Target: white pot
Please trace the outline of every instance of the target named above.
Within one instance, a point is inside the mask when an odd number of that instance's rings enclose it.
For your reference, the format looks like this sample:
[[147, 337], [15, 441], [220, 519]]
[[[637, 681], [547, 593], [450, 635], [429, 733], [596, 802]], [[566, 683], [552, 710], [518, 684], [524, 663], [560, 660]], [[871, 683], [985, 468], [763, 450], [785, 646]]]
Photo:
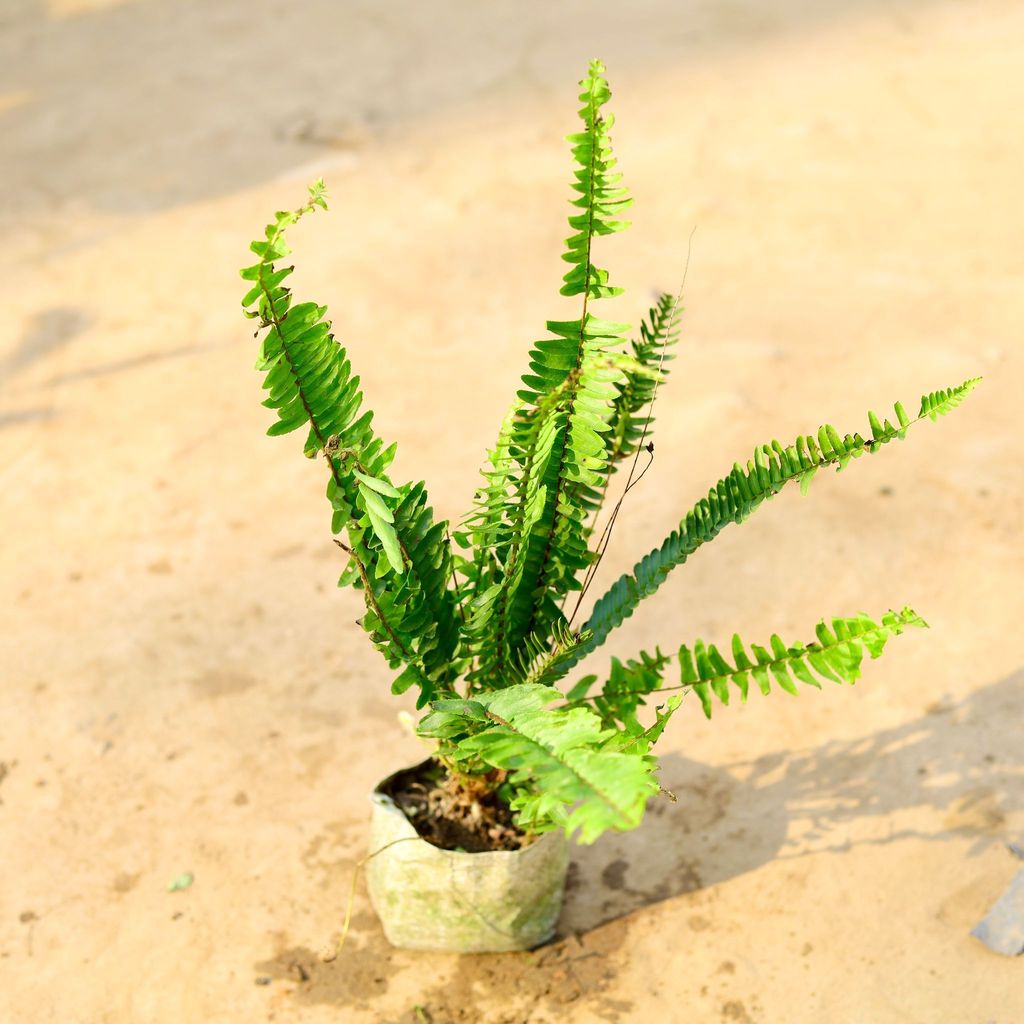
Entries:
[[568, 843], [561, 831], [546, 833], [521, 850], [469, 853], [441, 849], [421, 838], [405, 814], [385, 791], [393, 778], [409, 769], [381, 781], [372, 794], [371, 853], [380, 850], [366, 865], [369, 894], [390, 944], [402, 948], [457, 952], [500, 952], [532, 949], [552, 938], [561, 907], [568, 864]]

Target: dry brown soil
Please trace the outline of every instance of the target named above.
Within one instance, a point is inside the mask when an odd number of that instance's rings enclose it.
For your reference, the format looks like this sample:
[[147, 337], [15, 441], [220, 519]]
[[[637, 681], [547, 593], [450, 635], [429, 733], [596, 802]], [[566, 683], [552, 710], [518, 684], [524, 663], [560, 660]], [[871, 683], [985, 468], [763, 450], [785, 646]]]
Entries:
[[[627, 4], [217, 0], [5, 0], [0, 11], [0, 220], [5, 244], [0, 366], [0, 1021], [13, 1024], [710, 1022], [1019, 1024], [1024, 1018], [1024, 962], [994, 957], [967, 933], [1018, 868], [1004, 844], [1024, 831], [1021, 328], [1024, 321], [1024, 7], [1012, 0], [648, 0]], [[613, 75], [616, 146], [636, 199], [633, 231], [601, 244], [601, 260], [630, 292], [610, 313], [634, 321], [655, 288], [674, 288], [695, 226], [682, 355], [658, 409], [656, 466], [630, 499], [603, 573], [605, 583], [661, 538], [695, 497], [757, 443], [832, 422], [863, 430], [865, 411], [982, 373], [985, 386], [956, 414], [799, 495], [787, 493], [696, 557], [613, 640], [611, 651], [729, 635], [807, 637], [818, 616], [913, 604], [934, 627], [900, 639], [857, 688], [753, 700], [705, 722], [694, 704], [683, 707], [665, 738], [664, 781], [680, 801], [656, 803], [643, 829], [576, 850], [559, 944], [535, 954], [461, 958], [389, 950], [360, 889], [349, 951], [329, 965], [316, 958], [337, 937], [352, 867], [365, 850], [369, 788], [423, 751], [398, 720], [386, 669], [358, 631], [359, 596], [334, 589], [342, 555], [330, 540], [320, 465], [300, 458], [293, 439], [269, 439], [236, 270], [270, 211], [299, 201], [306, 181], [325, 174], [335, 205], [295, 231], [298, 290], [328, 301], [386, 436], [401, 443], [396, 477], [425, 476], [440, 514], [461, 515], [532, 337], [573, 308], [557, 298], [576, 78], [597, 53]]]

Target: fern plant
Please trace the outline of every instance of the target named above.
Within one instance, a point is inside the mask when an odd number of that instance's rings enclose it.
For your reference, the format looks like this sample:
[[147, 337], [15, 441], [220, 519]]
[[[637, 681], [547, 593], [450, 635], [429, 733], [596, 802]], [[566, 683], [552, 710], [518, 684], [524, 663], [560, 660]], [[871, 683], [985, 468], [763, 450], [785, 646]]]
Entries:
[[879, 657], [890, 638], [925, 623], [912, 609], [825, 619], [807, 644], [771, 636], [764, 646], [734, 638], [726, 652], [699, 639], [667, 655], [659, 649], [612, 662], [606, 672], [567, 682], [569, 672], [596, 649], [678, 567], [731, 523], [740, 523], [791, 482], [805, 493], [816, 471], [876, 454], [922, 422], [949, 413], [975, 387], [977, 379], [924, 395], [915, 418], [897, 401], [890, 419], [868, 413], [867, 433], [842, 433], [829, 424], [791, 441], [760, 444], [683, 514], [678, 527], [600, 595], [582, 626], [572, 624], [609, 539], [621, 498], [598, 533], [599, 515], [618, 472], [623, 495], [636, 484], [653, 455], [651, 409], [679, 337], [680, 298], [663, 294], [632, 337], [629, 326], [599, 317], [600, 301], [621, 291], [596, 262], [599, 239], [627, 228], [623, 215], [631, 201], [612, 156], [608, 85], [600, 62], [593, 61], [581, 85], [581, 129], [571, 136], [574, 197], [561, 294], [578, 300], [576, 319], [547, 322], [547, 334], [533, 344], [521, 386], [487, 457], [473, 508], [454, 531], [433, 516], [423, 482], [395, 482], [388, 473], [396, 450], [377, 435], [346, 350], [335, 340], [325, 306], [294, 299], [289, 287], [287, 231], [301, 216], [328, 205], [322, 180], [312, 186], [305, 206], [276, 216], [252, 247], [257, 261], [240, 272], [250, 287], [242, 303], [262, 339], [257, 367], [264, 374], [265, 404], [277, 414], [270, 435], [306, 430], [304, 453], [325, 465], [333, 532], [348, 561], [339, 583], [361, 591], [366, 609], [360, 623], [394, 672], [393, 693], [414, 689], [423, 715], [417, 731], [436, 743], [436, 755], [450, 771], [499, 781], [521, 828], [534, 834], [558, 827], [588, 843], [607, 829], [629, 829], [640, 823], [648, 798], [659, 791], [652, 748], [688, 689], [696, 693], [706, 714], [756, 685], [761, 692], [857, 680], [864, 655]]

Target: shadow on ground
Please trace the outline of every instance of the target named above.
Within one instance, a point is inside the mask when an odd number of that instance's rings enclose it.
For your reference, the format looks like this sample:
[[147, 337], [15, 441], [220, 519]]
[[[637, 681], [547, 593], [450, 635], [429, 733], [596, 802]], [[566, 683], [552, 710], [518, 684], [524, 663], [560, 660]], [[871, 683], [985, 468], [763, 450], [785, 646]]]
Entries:
[[[552, 95], [568, 97], [586, 59], [600, 53], [620, 75], [631, 66], [652, 70], [688, 65], [738, 49], [777, 44], [778, 39], [885, 5], [879, 0], [780, 0], [772, 5], [750, 3], [669, 5], [664, 2], [532, 5], [527, 13], [517, 4], [467, 5], [451, 0], [427, 4], [309, 0], [257, 15], [248, 0], [193, 4], [172, 0], [81, 5], [71, 14], [41, 0], [10, 0], [0, 21], [0, 125], [13, 144], [0, 154], [0, 176], [19, 197], [18, 216], [51, 209], [56, 196], [100, 211], [139, 213], [235, 192], [329, 153], [356, 154], [373, 140], [405, 131], [424, 119], [493, 96], [544, 101]], [[909, 0], [892, 13], [893, 23], [910, 32], [909, 15], [929, 0]]]
[[[464, 956], [409, 953], [389, 947], [372, 913], [366, 908], [354, 918], [351, 943], [338, 960], [325, 964], [306, 946], [287, 949], [254, 967], [257, 974], [294, 981], [294, 999], [366, 1009], [386, 991], [391, 973], [405, 968], [445, 972], [444, 982], [424, 990], [418, 1004], [396, 1022], [444, 1024], [482, 1020], [485, 1009], [504, 1005], [513, 1014], [542, 1005], [556, 1016], [561, 1005], [584, 998], [597, 1018], [628, 1019], [630, 1006], [615, 998], [615, 970], [608, 956], [623, 946], [631, 914], [654, 903], [714, 886], [774, 860], [842, 852], [862, 843], [892, 843], [909, 836], [939, 842], [958, 836], [973, 837], [972, 853], [1006, 840], [1006, 816], [1024, 809], [1024, 745], [991, 727], [996, 722], [1024, 718], [1024, 669], [956, 703], [938, 702], [909, 723], [851, 741], [831, 742], [811, 750], [784, 751], [717, 769], [673, 754], [663, 759], [662, 781], [677, 797], [675, 805], [663, 797], [653, 803], [643, 827], [629, 834], [607, 836], [592, 847], [575, 847], [559, 939], [534, 953]], [[942, 816], [933, 828], [899, 829], [874, 838], [851, 838], [846, 827], [869, 818], [883, 819], [929, 807]], [[702, 927], [698, 914], [690, 925]]]
[[[662, 783], [678, 797], [675, 805], [662, 798], [651, 804], [644, 825], [634, 832], [607, 837], [593, 846], [574, 849], [570, 895], [560, 924], [564, 932], [583, 932], [654, 902], [721, 883], [776, 858], [789, 859], [824, 852], [839, 853], [864, 843], [887, 844], [908, 837], [938, 841], [965, 835], [975, 838], [972, 853], [1004, 839], [1003, 827], [1007, 814], [1024, 806], [1024, 745], [1001, 739], [992, 724], [1009, 719], [1024, 720], [1024, 670], [957, 703], [935, 702], [917, 720], [851, 741], [831, 742], [812, 750], [777, 751], [753, 761], [715, 769], [672, 754], [662, 760]], [[944, 814], [935, 829], [899, 828], [871, 838], [850, 838], [848, 826], [870, 817], [881, 819], [926, 807]]]
[[64, 347], [90, 326], [90, 317], [82, 310], [70, 307], [56, 306], [34, 313], [17, 345], [0, 365], [0, 374], [5, 380]]
[[[197, 344], [187, 344], [96, 363], [76, 369], [56, 373], [26, 388], [10, 385], [21, 375], [72, 345], [93, 323], [91, 316], [80, 309], [59, 306], [46, 309], [33, 315], [17, 344], [0, 363], [0, 380], [6, 393], [19, 397], [53, 389], [58, 386], [106, 377], [146, 367], [151, 364], [208, 353], [210, 347]], [[51, 421], [59, 416], [59, 410], [51, 403], [26, 408], [0, 409], [0, 429], [27, 423]]]

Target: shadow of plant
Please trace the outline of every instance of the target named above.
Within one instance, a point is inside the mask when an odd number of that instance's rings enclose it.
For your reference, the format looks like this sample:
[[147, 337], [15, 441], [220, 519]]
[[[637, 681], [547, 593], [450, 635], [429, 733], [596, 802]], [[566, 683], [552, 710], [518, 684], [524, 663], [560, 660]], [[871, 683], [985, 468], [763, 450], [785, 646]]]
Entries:
[[4, 361], [2, 371], [5, 377], [21, 372], [50, 354], [65, 347], [92, 324], [90, 316], [80, 309], [58, 306], [39, 311], [32, 316], [20, 340]]
[[844, 851], [866, 843], [890, 843], [909, 836], [938, 842], [965, 835], [975, 838], [972, 853], [1006, 840], [1007, 819], [1024, 810], [1024, 744], [997, 723], [1024, 718], [1024, 674], [1023, 670], [956, 703], [936, 703], [911, 722], [853, 740], [830, 742], [814, 749], [779, 751], [751, 760], [714, 768], [674, 754], [662, 759], [662, 780], [678, 801], [654, 800], [642, 828], [626, 834], [606, 834], [597, 845], [575, 848], [558, 940], [530, 953], [460, 956], [391, 949], [367, 903], [363, 885], [348, 945], [339, 958], [326, 964], [306, 946], [288, 948], [254, 966], [258, 975], [292, 984], [291, 996], [299, 1002], [368, 1010], [383, 1007], [391, 977], [406, 970], [444, 979], [422, 988], [416, 1005], [399, 1016], [378, 1016], [391, 1024], [517, 1024], [542, 1011], [545, 1019], [566, 1013], [566, 1005], [583, 999], [595, 1019], [629, 1020], [634, 1008], [617, 994], [615, 958], [628, 943], [628, 915], [650, 904], [721, 883], [773, 860]]
[[[858, 845], [888, 843], [908, 837], [940, 841], [956, 836], [973, 836], [972, 854], [1005, 839], [1006, 816], [1024, 809], [1024, 744], [994, 723], [1024, 719], [1024, 669], [956, 703], [934, 703], [916, 720], [851, 741], [831, 741], [815, 749], [775, 752], [752, 761], [712, 768], [673, 754], [662, 759], [662, 784], [677, 795], [675, 806], [663, 798], [652, 803], [643, 827], [631, 833], [610, 835], [594, 846], [574, 848], [569, 891], [560, 925], [561, 932], [583, 932], [649, 904], [725, 881], [774, 859], [789, 859], [824, 852], [841, 852]], [[850, 838], [848, 827], [857, 822], [857, 838]], [[944, 814], [936, 825], [935, 810]]]
[[[18, 342], [0, 361], [0, 382], [6, 391], [12, 380], [38, 362], [63, 349], [90, 326], [90, 319], [83, 311], [73, 308], [58, 306], [37, 312], [30, 318]], [[49, 422], [57, 415], [50, 404], [25, 408], [0, 410], [0, 430], [24, 424]]]

